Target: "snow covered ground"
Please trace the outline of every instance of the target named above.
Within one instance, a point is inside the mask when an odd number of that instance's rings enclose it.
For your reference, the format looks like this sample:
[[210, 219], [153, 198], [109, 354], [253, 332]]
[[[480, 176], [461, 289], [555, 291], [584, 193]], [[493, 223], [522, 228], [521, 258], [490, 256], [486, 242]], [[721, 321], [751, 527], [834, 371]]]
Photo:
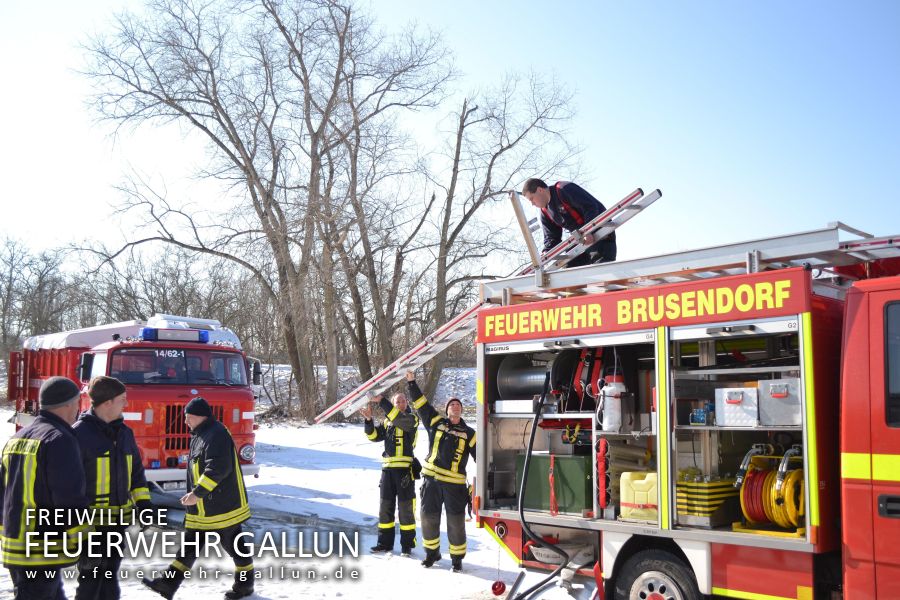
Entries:
[[[375, 543], [381, 444], [368, 442], [360, 425], [325, 425], [306, 427], [262, 425], [257, 434], [257, 458], [262, 468], [259, 478], [247, 480], [251, 509], [255, 515], [248, 524], [259, 541], [266, 532], [292, 531], [290, 539], [296, 539], [296, 531], [305, 531], [305, 548], [313, 532], [342, 531], [350, 536], [359, 533], [359, 558], [270, 558], [254, 562], [265, 576], [257, 582], [254, 599], [317, 599], [350, 598], [357, 600], [402, 598], [487, 600], [494, 597], [490, 585], [499, 578], [510, 587], [519, 570], [488, 533], [467, 522], [468, 550], [462, 574], [451, 573], [446, 534], [442, 529], [442, 561], [428, 570], [419, 565], [425, 552], [419, 546], [411, 557], [370, 555], [368, 549]], [[175, 598], [188, 598], [195, 594], [218, 597], [231, 586], [231, 574], [215, 579], [214, 569], [230, 574], [230, 559], [200, 559], [194, 567], [194, 579], [185, 583]], [[137, 572], [164, 568], [170, 561], [156, 557], [126, 559], [122, 566], [130, 575], [122, 581], [123, 599], [151, 600], [160, 597], [140, 584]], [[0, 409], [0, 445], [14, 430], [8, 421], [12, 411]], [[0, 569], [0, 598], [11, 597], [12, 587], [6, 569]], [[563, 590], [556, 587], [540, 597], [549, 599], [573, 598]], [[68, 598], [74, 598], [75, 582], [71, 579], [65, 585]], [[529, 573], [523, 588], [544, 576]], [[339, 568], [343, 578], [334, 579]], [[417, 453], [423, 457], [425, 444]], [[578, 597], [588, 598], [586, 590]], [[315, 571], [315, 580], [308, 576]]]

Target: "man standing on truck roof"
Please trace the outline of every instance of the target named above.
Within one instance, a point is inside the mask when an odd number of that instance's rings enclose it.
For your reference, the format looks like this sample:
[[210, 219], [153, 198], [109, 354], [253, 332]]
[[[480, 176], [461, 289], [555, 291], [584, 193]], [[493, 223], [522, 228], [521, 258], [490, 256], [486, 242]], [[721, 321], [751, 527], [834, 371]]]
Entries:
[[395, 505], [399, 514], [401, 552], [402, 556], [410, 556], [416, 540], [416, 530], [414, 509], [415, 491], [414, 480], [418, 474], [414, 472], [417, 462], [413, 454], [417, 439], [419, 419], [409, 410], [408, 398], [402, 393], [395, 393], [390, 402], [380, 395], [376, 399], [385, 414], [384, 422], [376, 426], [372, 418], [372, 408], [369, 404], [360, 411], [365, 419], [364, 430], [369, 440], [376, 442], [383, 441], [385, 450], [382, 455], [382, 474], [380, 484], [379, 534], [377, 544], [370, 549], [374, 553], [393, 551], [395, 535]]
[[440, 531], [441, 509], [443, 505], [447, 514], [447, 533], [453, 572], [462, 571], [462, 560], [466, 553], [465, 510], [468, 502], [469, 492], [465, 469], [469, 456], [475, 461], [476, 441], [476, 432], [462, 420], [462, 402], [457, 398], [450, 398], [445, 405], [446, 417], [442, 416], [427, 400], [416, 383], [414, 373], [409, 370], [406, 374], [410, 399], [414, 398], [413, 405], [429, 434], [429, 452], [423, 467], [422, 505], [421, 514], [424, 547], [427, 554], [421, 565], [428, 568], [441, 559], [440, 550]]
[[233, 587], [224, 594], [230, 600], [253, 595], [255, 576], [249, 542], [242, 534], [242, 523], [251, 517], [243, 477], [234, 443], [227, 428], [216, 419], [209, 404], [201, 397], [195, 397], [185, 407], [185, 421], [191, 432], [187, 485], [188, 492], [179, 500], [186, 508], [185, 525], [187, 542], [178, 558], [173, 561], [163, 576], [155, 579], [144, 579], [143, 583], [167, 599], [171, 600], [195, 561], [206, 540], [207, 532], [218, 533], [221, 546], [232, 558], [235, 566]]
[[[89, 527], [80, 523], [77, 512], [87, 510], [88, 500], [85, 494], [85, 480], [78, 442], [72, 428], [80, 410], [80, 390], [73, 380], [56, 375], [44, 381], [39, 392], [40, 411], [32, 423], [15, 433], [5, 445], [0, 463], [0, 496], [2, 500], [2, 557], [4, 565], [9, 569], [16, 600], [66, 600], [59, 569], [78, 561], [79, 536]], [[50, 523], [40, 523], [34, 515], [35, 509], [52, 511]]]
[[[127, 405], [126, 388], [118, 379], [99, 375], [90, 381], [88, 391], [92, 405], [73, 426], [79, 443], [90, 505], [94, 510], [96, 530], [108, 536], [114, 532], [122, 533], [133, 520], [135, 507], [142, 512], [140, 523], [147, 522], [152, 506], [140, 453], [132, 430], [123, 421], [123, 411]], [[118, 573], [122, 558], [115, 552], [108, 552], [106, 556], [99, 558], [83, 554], [79, 562], [79, 573], [76, 600], [117, 600], [120, 596]]]
[[[561, 242], [563, 229], [574, 231], [606, 211], [604, 205], [576, 183], [560, 181], [550, 188], [542, 179], [530, 178], [525, 182], [522, 193], [541, 213], [540, 219], [544, 238], [544, 252], [551, 250]], [[586, 251], [568, 263], [565, 268], [615, 261], [617, 255], [616, 234], [613, 232], [607, 236], [596, 241], [591, 234], [586, 234], [584, 243], [589, 246]]]

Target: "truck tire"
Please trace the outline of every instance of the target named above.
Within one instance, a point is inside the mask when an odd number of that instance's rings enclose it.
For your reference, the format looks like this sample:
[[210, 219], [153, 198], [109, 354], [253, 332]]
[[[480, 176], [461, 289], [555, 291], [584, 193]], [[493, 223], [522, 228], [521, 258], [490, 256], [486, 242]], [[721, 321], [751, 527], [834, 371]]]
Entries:
[[692, 570], [679, 558], [673, 554], [662, 550], [651, 549], [638, 552], [627, 560], [614, 583], [614, 600], [700, 600], [704, 597], [700, 593]]

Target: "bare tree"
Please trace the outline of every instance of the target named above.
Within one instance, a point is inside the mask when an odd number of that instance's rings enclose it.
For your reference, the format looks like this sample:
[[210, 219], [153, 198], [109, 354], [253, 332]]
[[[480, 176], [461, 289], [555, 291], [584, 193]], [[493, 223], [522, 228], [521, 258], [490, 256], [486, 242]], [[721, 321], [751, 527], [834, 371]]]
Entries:
[[[221, 210], [204, 213], [184, 202], [176, 202], [137, 178], [122, 188], [127, 195], [124, 209], [142, 211], [156, 228], [156, 234], [131, 241], [125, 247], [158, 241], [229, 260], [248, 271], [277, 307], [290, 362], [300, 379], [303, 416], [314, 415], [317, 394], [312, 351], [313, 329], [307, 312], [320, 306], [320, 297], [309, 285], [311, 267], [320, 263], [321, 240], [315, 225], [329, 199], [324, 192], [328, 171], [333, 168], [333, 150], [346, 142], [347, 122], [377, 122], [399, 110], [428, 105], [450, 72], [435, 40], [411, 32], [397, 39], [382, 38], [352, 6], [329, 0], [206, 2], [187, 0], [150, 0], [146, 18], [126, 13], [118, 18], [115, 34], [93, 40], [88, 48], [92, 61], [86, 73], [97, 83], [95, 106], [101, 116], [121, 125], [176, 122], [206, 139], [211, 165], [201, 173], [228, 186]], [[354, 115], [347, 102], [348, 89], [360, 87], [373, 99], [364, 114]], [[358, 182], [345, 176], [341, 183], [346, 194], [356, 194]], [[261, 262], [264, 256], [274, 264], [275, 279], [270, 280]]]
[[7, 237], [0, 245], [0, 352], [2, 352], [2, 360], [7, 361], [10, 350], [17, 349], [25, 330], [25, 323], [22, 317], [22, 308], [25, 301], [27, 270], [34, 260], [30, 252], [21, 242]]
[[[143, 215], [152, 234], [131, 239], [118, 248], [94, 248], [109, 264], [141, 244], [160, 242], [182, 249], [185, 262], [163, 276], [167, 285], [157, 290], [158, 277], [145, 274], [104, 285], [101, 277], [94, 292], [110, 299], [108, 312], [141, 313], [159, 305], [228, 315], [270, 360], [285, 354], [300, 390], [300, 416], [311, 417], [322, 403], [337, 399], [339, 358], [352, 352], [364, 379], [473, 300], [474, 279], [498, 274], [484, 271], [485, 260], [515, 253], [513, 242], [484, 212], [512, 183], [569, 161], [575, 153], [562, 136], [570, 99], [555, 84], [509, 76], [497, 88], [462, 98], [452, 116], [446, 151], [424, 160], [400, 118], [409, 111], [439, 107], [454, 70], [437, 36], [410, 29], [389, 38], [348, 0], [148, 0], [145, 16], [122, 13], [112, 33], [90, 41], [87, 74], [96, 83], [95, 108], [100, 116], [120, 128], [172, 123], [206, 142], [205, 164], [193, 173], [218, 184], [222, 193], [215, 208], [172, 197], [164, 188], [135, 173], [122, 185], [123, 211]], [[197, 253], [222, 274], [191, 285], [197, 274], [190, 264]], [[263, 315], [262, 325], [280, 330], [280, 344], [244, 317], [247, 310]], [[425, 391], [433, 391], [443, 363], [438, 359]], [[326, 377], [323, 391], [313, 364], [324, 360]]]
[[84, 278], [82, 294], [94, 308], [93, 323], [145, 319], [156, 313], [215, 317], [231, 327], [248, 307], [242, 296], [246, 292], [236, 287], [233, 282], [241, 277], [237, 267], [220, 258], [199, 256], [181, 248], [169, 248], [170, 251], [148, 257], [135, 252], [127, 254], [116, 261], [102, 261], [91, 268]]
[[[516, 254], [522, 246], [494, 223], [487, 223], [480, 217], [485, 207], [505, 196], [507, 191], [526, 177], [554, 170], [571, 163], [579, 151], [566, 141], [563, 128], [571, 117], [571, 96], [552, 81], [544, 83], [534, 73], [527, 79], [510, 74], [495, 88], [463, 99], [454, 115], [454, 125], [444, 158], [448, 166], [444, 178], [434, 178], [434, 184], [443, 192], [434, 217], [434, 297], [430, 304], [433, 329], [438, 328], [475, 299], [473, 284], [474, 280], [500, 275], [496, 270], [486, 272], [482, 270], [489, 257]], [[441, 354], [434, 361], [424, 389], [430, 395], [436, 388], [446, 356]]]
[[31, 335], [60, 331], [65, 329], [65, 317], [67, 313], [67, 299], [72, 290], [71, 286], [59, 269], [63, 261], [63, 252], [56, 250], [46, 250], [35, 256], [26, 268], [21, 312], [24, 328]]

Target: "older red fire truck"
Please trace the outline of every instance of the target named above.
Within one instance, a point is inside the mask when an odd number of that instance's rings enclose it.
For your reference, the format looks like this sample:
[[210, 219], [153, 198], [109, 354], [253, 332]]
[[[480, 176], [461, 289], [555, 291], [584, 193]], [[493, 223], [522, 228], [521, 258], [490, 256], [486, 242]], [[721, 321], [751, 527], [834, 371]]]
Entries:
[[90, 408], [85, 386], [92, 376], [109, 375], [120, 380], [126, 385], [128, 402], [124, 419], [133, 430], [142, 455], [148, 480], [162, 490], [183, 489], [190, 434], [184, 422], [184, 405], [193, 397], [202, 396], [209, 402], [217, 419], [228, 427], [234, 439], [245, 476], [258, 474], [259, 467], [255, 464], [254, 427], [255, 395], [250, 383], [259, 383], [260, 364], [246, 357], [235, 334], [216, 320], [158, 314], [146, 321], [136, 320], [32, 337], [25, 340], [23, 351], [10, 353], [8, 398], [16, 403], [16, 426], [25, 425], [38, 408], [37, 394], [43, 381], [52, 376], [65, 375], [83, 387], [82, 408]]
[[476, 495], [479, 522], [521, 566], [552, 570], [561, 562], [596, 578], [599, 597], [653, 600], [692, 600], [708, 595], [759, 600], [830, 598], [900, 598], [900, 339], [900, 256], [897, 239], [864, 237], [841, 242], [842, 224], [819, 230], [663, 256], [533, 274], [482, 284], [483, 301], [499, 304], [478, 309], [477, 340], [478, 449]]

